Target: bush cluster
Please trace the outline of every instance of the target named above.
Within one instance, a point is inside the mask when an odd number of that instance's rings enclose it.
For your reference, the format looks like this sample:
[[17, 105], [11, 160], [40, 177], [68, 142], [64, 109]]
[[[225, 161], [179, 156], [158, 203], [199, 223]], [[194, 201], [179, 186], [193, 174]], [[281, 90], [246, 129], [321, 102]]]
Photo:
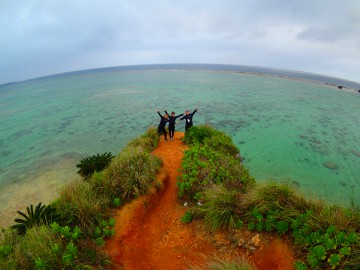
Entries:
[[[299, 259], [295, 264], [296, 270], [311, 269], [358, 269], [360, 262], [360, 209], [355, 207], [347, 208], [336, 205], [327, 205], [322, 202], [307, 199], [291, 186], [285, 183], [272, 182], [257, 184], [244, 167], [235, 156], [239, 152], [226, 135], [207, 126], [204, 127], [192, 127], [186, 134], [184, 141], [189, 145], [189, 149], [185, 154], [182, 165], [182, 175], [178, 184], [180, 197], [190, 199], [196, 199], [201, 202], [187, 212], [187, 216], [202, 218], [209, 229], [216, 230], [222, 227], [233, 229], [245, 228], [250, 230], [274, 232], [280, 236], [287, 235], [299, 249]], [[184, 216], [187, 222], [192, 221]]]
[[358, 208], [345, 208], [337, 206], [328, 206], [321, 202], [307, 200], [298, 194], [295, 190], [285, 183], [270, 183], [259, 185], [247, 193], [237, 192], [227, 189], [222, 185], [214, 186], [205, 190], [204, 202], [193, 209], [194, 216], [203, 218], [210, 229], [215, 230], [221, 227], [236, 228], [245, 228], [249, 230], [275, 232], [280, 236], [287, 234], [298, 249], [300, 259], [295, 264], [295, 269], [299, 270], [308, 269], [357, 269], [360, 264], [360, 232], [359, 228], [360, 212]]
[[[149, 189], [161, 164], [161, 160], [149, 153], [157, 146], [159, 138], [156, 129], [149, 129], [144, 135], [128, 143], [118, 156], [113, 158], [111, 154], [98, 155], [88, 159], [84, 159], [79, 168], [84, 172], [82, 180], [72, 182], [63, 189], [58, 198], [48, 206], [39, 204], [35, 208], [31, 205], [27, 210], [27, 214], [18, 211], [22, 218], [16, 219], [17, 223], [11, 228], [3, 229], [0, 234], [0, 269], [103, 269], [107, 262], [106, 258], [99, 247], [105, 243], [104, 239], [113, 235], [114, 220], [110, 218], [113, 213], [112, 209], [119, 206], [124, 202], [146, 193]], [[101, 168], [96, 165], [98, 157]], [[111, 161], [104, 166], [106, 160]]]
[[358, 208], [347, 208], [334, 205], [327, 205], [323, 202], [311, 200], [307, 200], [297, 192], [295, 189], [284, 183], [269, 182], [271, 183], [259, 185], [253, 190], [244, 196], [238, 204], [242, 212], [245, 213], [242, 217], [243, 221], [248, 224], [248, 229], [260, 231], [276, 231], [279, 235], [286, 234], [290, 235], [294, 243], [301, 252], [303, 259], [296, 262], [295, 267], [297, 270], [306, 269], [328, 269], [326, 268], [355, 269], [360, 265], [360, 239], [359, 235], [360, 231], [360, 212]]
[[196, 126], [190, 128], [185, 134], [184, 142], [190, 147], [185, 152], [181, 168], [181, 176], [177, 183], [179, 190], [179, 196], [183, 198], [200, 200], [203, 195], [204, 189], [215, 184], [223, 184], [228, 187], [238, 190], [244, 190], [252, 184], [254, 180], [250, 175], [245, 167], [241, 163], [238, 148], [232, 142], [230, 137], [223, 133], [214, 129], [209, 126]]

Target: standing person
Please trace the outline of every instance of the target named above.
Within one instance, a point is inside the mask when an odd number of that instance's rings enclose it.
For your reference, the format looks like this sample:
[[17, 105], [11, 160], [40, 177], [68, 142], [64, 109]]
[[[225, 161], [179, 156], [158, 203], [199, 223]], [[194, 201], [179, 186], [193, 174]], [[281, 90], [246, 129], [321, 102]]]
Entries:
[[167, 141], [167, 133], [165, 127], [167, 122], [169, 122], [168, 118], [168, 114], [167, 113], [163, 116], [160, 114], [158, 109], [156, 110], [158, 114], [161, 118], [160, 122], [158, 126], [158, 132], [160, 136], [163, 132], [165, 140]]
[[[182, 114], [175, 116], [175, 112], [172, 112], [170, 117], [169, 115], [169, 126], [168, 124], [169, 132], [170, 140], [172, 141], [174, 136], [176, 120], [177, 118], [184, 115], [185, 114]], [[166, 110], [165, 112], [167, 114], [168, 114]]]
[[198, 107], [190, 114], [189, 110], [187, 110], [186, 109], [185, 114], [180, 120], [184, 120], [186, 121], [185, 126], [185, 131], [187, 131], [192, 125], [193, 127], [193, 123], [192, 119], [194, 114], [198, 111]]

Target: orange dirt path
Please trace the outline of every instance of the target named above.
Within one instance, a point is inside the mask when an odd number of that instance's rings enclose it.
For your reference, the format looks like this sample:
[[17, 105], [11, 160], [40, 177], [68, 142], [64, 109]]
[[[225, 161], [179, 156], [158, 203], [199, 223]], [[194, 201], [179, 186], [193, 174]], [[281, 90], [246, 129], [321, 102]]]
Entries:
[[[200, 265], [214, 256], [220, 257], [226, 260], [248, 257], [249, 254], [239, 247], [234, 246], [223, 232], [211, 233], [204, 230], [201, 222], [195, 220], [189, 224], [182, 223], [181, 218], [187, 210], [177, 199], [177, 191], [176, 183], [184, 151], [187, 147], [181, 143], [181, 138], [185, 134], [176, 131], [174, 141], [165, 141], [162, 136], [157, 148], [153, 151], [154, 155], [159, 156], [163, 161], [163, 165], [157, 178], [162, 184], [162, 188], [158, 192], [154, 189], [149, 195], [140, 197], [125, 205], [116, 212], [115, 236], [107, 241], [104, 249], [109, 254], [112, 264], [110, 269], [143, 270], [151, 269], [162, 270], [178, 270], [187, 269], [192, 265]], [[265, 248], [261, 247], [258, 252], [251, 254], [250, 259], [259, 269], [275, 270], [279, 269], [292, 269], [293, 256], [287, 245], [279, 241], [271, 241]]]

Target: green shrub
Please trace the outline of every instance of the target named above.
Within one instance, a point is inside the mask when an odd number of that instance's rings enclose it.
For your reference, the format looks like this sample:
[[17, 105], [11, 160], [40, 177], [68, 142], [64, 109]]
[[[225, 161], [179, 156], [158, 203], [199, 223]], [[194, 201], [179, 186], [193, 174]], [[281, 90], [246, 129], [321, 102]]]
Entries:
[[0, 257], [5, 258], [12, 252], [12, 246], [8, 245], [1, 245], [0, 248]]
[[75, 166], [80, 169], [77, 173], [81, 175], [84, 179], [88, 179], [95, 171], [99, 172], [106, 168], [111, 161], [114, 157], [111, 153], [112, 152], [106, 152], [102, 154], [98, 154], [91, 156], [89, 156], [81, 160], [79, 164]]
[[289, 230], [289, 226], [287, 222], [282, 220], [281, 220], [276, 223], [275, 227], [278, 233], [279, 234], [281, 235], [285, 233]]
[[296, 261], [294, 265], [296, 270], [306, 270], [308, 269], [305, 263], [301, 261]]
[[179, 189], [179, 196], [186, 198], [193, 199], [196, 194], [200, 192], [205, 188], [215, 184], [223, 183], [224, 186], [232, 190], [239, 190], [244, 191], [254, 183], [254, 178], [250, 176], [249, 172], [241, 163], [238, 157], [239, 150], [232, 142], [231, 138], [222, 132], [216, 130], [209, 126], [195, 126], [185, 133], [185, 143], [190, 144], [190, 149], [186, 151], [182, 162], [181, 175], [177, 184]]
[[213, 135], [213, 136], [206, 138], [205, 138], [203, 143], [207, 145], [211, 148], [213, 149], [221, 152], [234, 157], [240, 152], [238, 148], [234, 145], [231, 138], [223, 133], [219, 132], [218, 133]]
[[113, 202], [113, 206], [117, 208], [117, 207], [121, 206], [122, 203], [120, 198], [116, 197], [117, 198], [114, 198]]
[[55, 208], [49, 205], [44, 205], [43, 206], [41, 202], [34, 208], [34, 207], [31, 203], [30, 207], [27, 207], [27, 214], [24, 213], [20, 211], [16, 212], [23, 218], [16, 218], [14, 222], [18, 223], [10, 227], [17, 230], [20, 235], [25, 234], [27, 229], [36, 226], [44, 225], [48, 225], [52, 222], [56, 220], [58, 218], [55, 212]]
[[210, 148], [206, 145], [200, 146], [202, 145], [194, 144], [189, 150], [185, 151], [181, 169], [181, 176], [177, 184], [179, 191], [179, 196], [193, 199], [195, 195], [206, 187], [216, 184], [223, 183], [227, 186], [233, 189], [242, 190], [247, 186], [253, 182], [253, 178], [249, 177], [247, 171], [239, 162], [236, 158]]
[[105, 243], [104, 238], [111, 237], [115, 234], [115, 230], [113, 228], [115, 225], [115, 220], [113, 219], [109, 219], [108, 221], [104, 220], [101, 221], [99, 225], [95, 228], [93, 238], [95, 239], [95, 243], [99, 246], [103, 246]]
[[[95, 269], [91, 266], [103, 266], [106, 262], [106, 258], [102, 252], [97, 246], [98, 240], [101, 239], [104, 243], [104, 237], [110, 237], [114, 234], [114, 230], [109, 226], [114, 226], [115, 222], [112, 218], [108, 221], [102, 220], [96, 228], [90, 237], [84, 235], [78, 225], [72, 228], [68, 226], [61, 226], [57, 223], [52, 223], [50, 227], [51, 227], [54, 233], [62, 239], [62, 243], [53, 245], [52, 248], [66, 269]], [[97, 234], [97, 230], [100, 230], [100, 238]], [[44, 261], [38, 260], [42, 263]]]
[[203, 126], [194, 126], [186, 132], [184, 140], [186, 144], [191, 145], [197, 144], [210, 146], [210, 148], [235, 157], [239, 153], [239, 149], [233, 144], [231, 137], [230, 137], [224, 133], [213, 128], [210, 126], [207, 125]]
[[181, 219], [182, 222], [185, 223], [190, 223], [192, 221], [193, 217], [192, 213], [189, 211], [187, 211], [183, 217]]
[[77, 226], [76, 226], [72, 229], [68, 226], [60, 226], [56, 221], [49, 226], [52, 228], [55, 233], [59, 234], [61, 238], [71, 240], [77, 240], [82, 236], [82, 232], [80, 228]]
[[359, 247], [359, 242], [358, 235], [354, 232], [349, 232], [339, 231], [335, 226], [331, 225], [325, 230], [319, 230], [321, 229], [314, 230], [306, 223], [306, 219], [302, 218], [300, 223], [298, 220], [294, 220], [291, 226], [296, 244], [307, 249], [307, 254], [306, 263], [312, 269], [325, 268], [330, 266], [333, 269], [340, 265], [345, 266], [351, 266], [350, 262], [353, 248]]
[[205, 139], [211, 137], [211, 135], [219, 131], [217, 131], [210, 126], [193, 126], [185, 132], [184, 142], [189, 145], [194, 144], [203, 144]]
[[252, 190], [247, 193], [237, 197], [237, 214], [243, 213], [242, 218], [247, 224], [247, 228], [251, 230], [264, 231], [274, 231], [281, 235], [287, 233], [291, 233], [294, 238], [294, 242], [304, 254], [306, 258], [304, 262], [298, 261], [295, 264], [296, 269], [307, 269], [344, 268], [357, 269], [353, 267], [359, 265], [360, 257], [360, 248], [358, 224], [356, 223], [358, 216], [357, 209], [347, 209], [337, 206], [327, 206], [323, 203], [317, 201], [307, 200], [293, 188], [284, 183], [269, 182], [269, 183], [258, 185]]
[[244, 225], [244, 222], [242, 220], [238, 219], [235, 223], [234, 228], [237, 229], [242, 229]]

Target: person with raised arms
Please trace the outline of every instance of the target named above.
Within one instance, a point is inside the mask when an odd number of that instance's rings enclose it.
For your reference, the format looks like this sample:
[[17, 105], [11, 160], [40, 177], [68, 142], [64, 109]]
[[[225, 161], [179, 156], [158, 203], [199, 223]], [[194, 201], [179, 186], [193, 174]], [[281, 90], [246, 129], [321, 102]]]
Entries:
[[156, 110], [161, 119], [159, 124], [158, 126], [158, 130], [159, 136], [162, 134], [164, 134], [164, 137], [167, 142], [167, 133], [165, 127], [166, 125], [169, 121], [169, 116], [166, 112], [164, 116], [163, 116], [160, 114], [158, 109]]
[[175, 112], [173, 111], [170, 116], [167, 112], [166, 110], [165, 113], [169, 115], [169, 126], [168, 124], [169, 132], [170, 140], [172, 141], [174, 136], [175, 130], [176, 119], [179, 117], [184, 115], [185, 114], [180, 114], [176, 116], [175, 117]]
[[192, 120], [194, 115], [198, 110], [198, 106], [191, 114], [188, 109], [187, 111], [186, 109], [185, 114], [180, 120], [184, 120], [186, 121], [185, 124], [185, 131], [186, 131], [191, 127], [193, 126], [193, 120]]

